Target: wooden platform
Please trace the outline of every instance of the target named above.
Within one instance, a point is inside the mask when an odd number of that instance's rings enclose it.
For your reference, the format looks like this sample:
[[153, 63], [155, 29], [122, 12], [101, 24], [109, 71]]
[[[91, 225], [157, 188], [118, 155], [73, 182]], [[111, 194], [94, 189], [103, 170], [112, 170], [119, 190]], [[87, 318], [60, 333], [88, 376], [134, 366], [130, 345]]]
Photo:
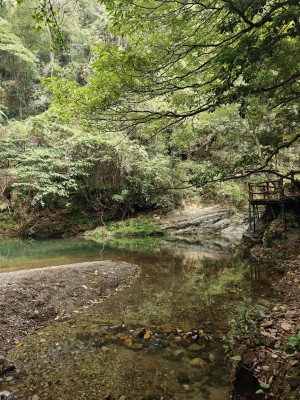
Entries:
[[280, 199], [269, 200], [261, 199], [254, 199], [250, 200], [249, 198], [249, 203], [252, 204], [261, 205], [276, 204], [287, 203], [291, 203], [299, 202], [300, 200], [300, 195], [296, 196], [289, 196], [283, 197]]
[[[258, 222], [261, 218], [267, 212], [269, 218], [272, 220], [276, 219], [280, 214], [282, 218], [286, 229], [287, 228], [286, 217], [286, 211], [289, 207], [300, 208], [300, 192], [296, 188], [294, 192], [286, 193], [285, 192], [283, 177], [278, 179], [272, 179], [256, 182], [252, 182], [248, 184], [249, 202], [249, 219], [250, 229], [256, 230]], [[295, 183], [295, 174], [299, 171], [291, 171], [290, 175], [293, 177], [289, 180]]]

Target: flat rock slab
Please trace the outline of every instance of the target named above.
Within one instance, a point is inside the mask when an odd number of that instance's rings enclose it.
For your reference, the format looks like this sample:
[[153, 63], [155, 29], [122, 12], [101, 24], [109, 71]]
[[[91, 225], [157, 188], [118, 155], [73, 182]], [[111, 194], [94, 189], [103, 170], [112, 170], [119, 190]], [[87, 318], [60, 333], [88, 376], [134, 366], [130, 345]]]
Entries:
[[41, 327], [58, 318], [63, 317], [108, 297], [121, 287], [127, 287], [138, 274], [139, 270], [137, 266], [123, 262], [103, 261], [88, 262], [4, 273], [0, 273], [0, 356], [4, 355], [12, 348], [29, 332]]

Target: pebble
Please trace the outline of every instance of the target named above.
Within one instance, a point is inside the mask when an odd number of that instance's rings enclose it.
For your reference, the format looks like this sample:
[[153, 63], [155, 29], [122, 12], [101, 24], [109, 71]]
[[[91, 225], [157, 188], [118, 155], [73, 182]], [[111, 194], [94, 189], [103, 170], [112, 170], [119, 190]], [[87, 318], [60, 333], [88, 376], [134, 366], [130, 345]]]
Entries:
[[146, 329], [144, 328], [139, 328], [135, 330], [134, 330], [132, 334], [133, 337], [136, 338], [140, 338], [144, 337], [144, 335], [146, 331]]
[[178, 372], [177, 377], [178, 381], [183, 384], [186, 384], [190, 382], [190, 379], [187, 373], [183, 371], [179, 371], [181, 372]]
[[177, 358], [183, 355], [184, 353], [184, 351], [179, 349], [177, 350], [172, 354]]
[[8, 397], [12, 394], [11, 393], [5, 390], [0, 392], [0, 396]]
[[188, 350], [191, 351], [199, 351], [205, 347], [205, 345], [201, 345], [194, 343], [195, 344], [190, 344], [192, 345], [188, 346]]
[[194, 366], [195, 367], [200, 367], [206, 364], [206, 363], [203, 359], [199, 358], [194, 358], [190, 360], [190, 365]]
[[132, 346], [133, 349], [142, 349], [143, 347], [143, 343], [134, 343]]

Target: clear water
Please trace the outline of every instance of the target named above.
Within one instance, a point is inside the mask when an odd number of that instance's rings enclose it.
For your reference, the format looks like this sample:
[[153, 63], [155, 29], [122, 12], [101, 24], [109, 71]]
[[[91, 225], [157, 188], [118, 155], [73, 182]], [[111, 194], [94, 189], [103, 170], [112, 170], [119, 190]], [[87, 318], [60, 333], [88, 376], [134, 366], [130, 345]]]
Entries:
[[265, 277], [261, 272], [255, 270], [231, 250], [224, 251], [213, 241], [199, 240], [197, 244], [171, 243], [162, 239], [148, 238], [143, 239], [117, 240], [101, 243], [79, 239], [71, 239], [44, 241], [1, 241], [0, 246], [0, 270], [4, 271], [85, 261], [110, 259], [129, 262], [141, 266], [141, 276], [129, 287], [117, 293], [102, 304], [95, 305], [80, 315], [60, 321], [55, 321], [49, 326], [29, 336], [9, 355], [18, 367], [17, 372], [6, 375], [2, 383], [2, 388], [11, 393], [10, 399], [63, 399], [98, 399], [138, 400], [163, 399], [228, 400], [230, 387], [229, 381], [230, 367], [224, 360], [224, 335], [228, 329], [227, 319], [240, 307], [259, 302], [265, 302], [272, 294], [269, 277]]

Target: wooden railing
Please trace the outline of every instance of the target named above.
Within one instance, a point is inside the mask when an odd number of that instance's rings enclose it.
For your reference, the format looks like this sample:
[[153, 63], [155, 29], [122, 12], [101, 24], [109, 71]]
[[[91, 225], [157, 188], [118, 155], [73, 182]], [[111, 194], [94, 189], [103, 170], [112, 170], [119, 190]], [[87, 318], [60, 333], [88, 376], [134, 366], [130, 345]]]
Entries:
[[258, 182], [253, 182], [248, 184], [249, 200], [279, 200], [284, 197], [283, 179], [281, 178], [276, 180], [270, 180]]

